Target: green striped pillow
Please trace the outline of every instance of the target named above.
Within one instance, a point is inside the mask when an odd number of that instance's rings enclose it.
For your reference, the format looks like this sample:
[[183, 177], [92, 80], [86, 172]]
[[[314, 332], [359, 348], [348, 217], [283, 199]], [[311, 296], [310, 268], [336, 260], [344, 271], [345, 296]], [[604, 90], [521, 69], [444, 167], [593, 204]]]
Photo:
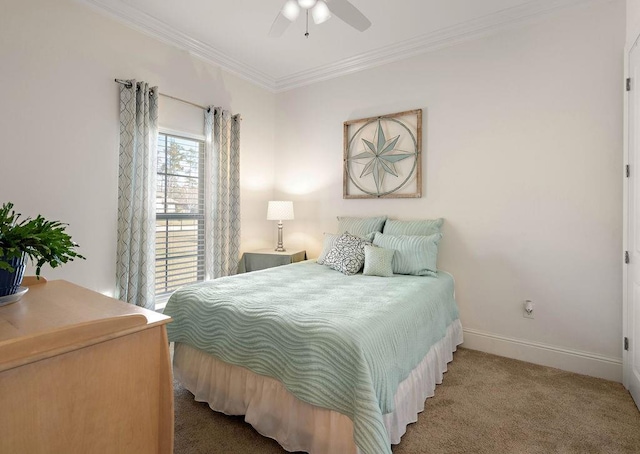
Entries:
[[387, 218], [385, 215], [380, 217], [365, 218], [349, 217], [338, 217], [338, 233], [348, 232], [354, 235], [366, 238], [367, 235], [373, 232], [383, 232], [383, 227]]
[[392, 220], [388, 219], [384, 225], [383, 233], [390, 235], [431, 235], [436, 233], [440, 233], [443, 222], [443, 218], [439, 218], [432, 220], [412, 220], [408, 221]]
[[383, 248], [395, 250], [392, 262], [393, 273], [397, 274], [416, 275], [422, 276], [427, 275], [435, 276], [437, 272], [437, 265], [438, 245], [442, 235], [441, 233], [425, 236], [410, 236], [406, 235], [398, 236], [376, 233], [373, 244]]

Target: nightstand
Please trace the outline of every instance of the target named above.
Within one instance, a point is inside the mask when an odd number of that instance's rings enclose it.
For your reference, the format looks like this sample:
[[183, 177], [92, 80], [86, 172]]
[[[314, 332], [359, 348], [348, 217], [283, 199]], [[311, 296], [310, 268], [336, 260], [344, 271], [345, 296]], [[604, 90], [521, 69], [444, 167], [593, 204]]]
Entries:
[[242, 256], [238, 265], [238, 273], [249, 272], [274, 267], [293, 263], [306, 260], [306, 250], [297, 250], [278, 252], [272, 249], [263, 249], [260, 250], [245, 252]]

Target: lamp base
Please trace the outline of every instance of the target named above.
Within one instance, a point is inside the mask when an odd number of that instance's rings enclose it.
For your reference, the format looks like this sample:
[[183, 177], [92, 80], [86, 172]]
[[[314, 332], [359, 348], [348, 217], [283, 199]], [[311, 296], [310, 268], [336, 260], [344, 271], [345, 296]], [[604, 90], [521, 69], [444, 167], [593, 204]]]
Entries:
[[278, 241], [277, 246], [275, 250], [277, 252], [282, 252], [286, 251], [283, 246], [283, 226], [282, 221], [278, 221]]

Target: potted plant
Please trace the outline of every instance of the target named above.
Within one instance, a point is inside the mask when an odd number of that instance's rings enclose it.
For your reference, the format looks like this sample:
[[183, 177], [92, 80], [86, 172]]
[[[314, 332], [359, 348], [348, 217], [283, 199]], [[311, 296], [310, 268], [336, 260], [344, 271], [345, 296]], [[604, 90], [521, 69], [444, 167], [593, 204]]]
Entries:
[[20, 287], [27, 260], [30, 259], [36, 266], [35, 274], [39, 278], [42, 265], [47, 264], [54, 268], [75, 258], [84, 259], [84, 257], [76, 252], [77, 245], [65, 231], [67, 225], [57, 221], [48, 221], [39, 214], [35, 219], [27, 218], [19, 221], [21, 215], [13, 210], [13, 204], [9, 202], [3, 204], [0, 210], [0, 297], [17, 293]]

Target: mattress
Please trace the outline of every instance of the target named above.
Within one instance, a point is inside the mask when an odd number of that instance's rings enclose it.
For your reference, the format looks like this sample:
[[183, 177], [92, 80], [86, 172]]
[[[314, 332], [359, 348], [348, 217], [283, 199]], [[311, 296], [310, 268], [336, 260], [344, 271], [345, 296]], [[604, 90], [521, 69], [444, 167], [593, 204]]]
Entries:
[[233, 276], [185, 287], [172, 295], [164, 312], [174, 319], [168, 327], [169, 340], [192, 346], [228, 364], [243, 367], [258, 375], [271, 377], [281, 383], [287, 391], [303, 402], [347, 416], [353, 423], [353, 437], [358, 448], [367, 453], [390, 453], [390, 438], [382, 417], [395, 411], [395, 396], [401, 382], [407, 379], [434, 346], [445, 338], [450, 327], [459, 317], [453, 294], [453, 278], [445, 272], [434, 276], [395, 276], [388, 278], [358, 275], [347, 276], [310, 261], [237, 276]]

